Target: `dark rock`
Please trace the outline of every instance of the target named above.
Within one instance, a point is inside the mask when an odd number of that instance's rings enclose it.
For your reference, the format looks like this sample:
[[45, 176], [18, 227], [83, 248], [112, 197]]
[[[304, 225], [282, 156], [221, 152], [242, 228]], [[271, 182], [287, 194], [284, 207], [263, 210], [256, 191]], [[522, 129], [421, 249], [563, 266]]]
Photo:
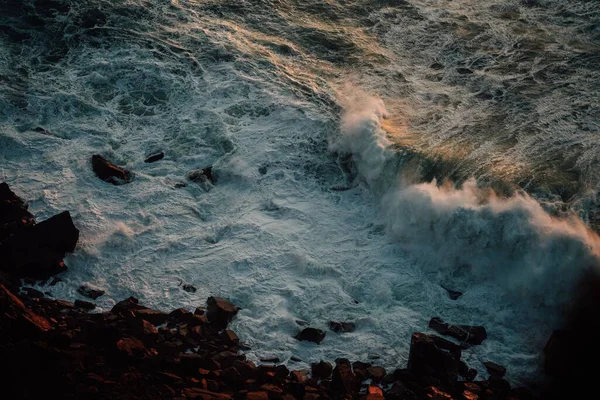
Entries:
[[445, 323], [440, 317], [435, 317], [430, 320], [429, 327], [441, 334], [453, 337], [460, 341], [474, 345], [480, 345], [487, 337], [486, 329], [482, 326], [456, 325]]
[[192, 293], [194, 293], [198, 290], [193, 285], [189, 284], [184, 284], [182, 287], [184, 291]]
[[150, 354], [141, 341], [135, 338], [123, 338], [118, 340], [116, 346], [117, 350], [121, 355], [129, 357], [141, 358], [145, 358], [150, 356]]
[[458, 373], [462, 377], [467, 381], [473, 381], [477, 375], [477, 370], [468, 367], [468, 366], [464, 361], [460, 361]]
[[356, 329], [356, 325], [352, 322], [345, 322], [329, 321], [328, 325], [331, 330], [337, 333], [352, 332]]
[[101, 11], [97, 9], [92, 9], [85, 12], [81, 15], [79, 19], [80, 25], [84, 28], [88, 28], [100, 27], [106, 24], [107, 20], [106, 15]]
[[324, 340], [326, 333], [320, 329], [314, 328], [305, 328], [295, 336], [296, 339], [302, 341], [310, 341], [318, 344]]
[[367, 368], [367, 372], [370, 378], [375, 382], [381, 382], [386, 375], [386, 371], [385, 368], [378, 366], [372, 366]]
[[152, 154], [146, 157], [148, 158], [145, 159], [145, 163], [153, 163], [157, 161], [161, 160], [164, 158], [164, 154], [163, 152], [159, 152], [159, 153]]
[[295, 356], [291, 356], [290, 359], [291, 361], [298, 362], [302, 362], [302, 358], [301, 360], [300, 358]]
[[506, 368], [500, 365], [493, 362], [487, 361], [488, 362], [483, 362], [483, 364], [491, 377], [497, 378], [501, 378], [505, 375], [506, 371]]
[[274, 363], [279, 363], [280, 361], [281, 360], [277, 357], [261, 357], [260, 360], [261, 362]]
[[312, 363], [311, 366], [311, 373], [313, 377], [320, 379], [326, 379], [330, 377], [332, 373], [333, 369], [333, 367], [331, 363], [327, 362], [321, 360], [319, 363]]
[[45, 297], [44, 293], [38, 290], [31, 288], [22, 288], [21, 290], [25, 293], [27, 297], [34, 298], [41, 298]]
[[77, 291], [82, 295], [89, 298], [94, 299], [94, 300], [101, 296], [105, 294], [105, 291], [89, 288], [91, 287], [85, 286], [80, 286]]
[[336, 362], [336, 366], [332, 373], [332, 378], [330, 386], [331, 390], [335, 393], [344, 394], [353, 394], [359, 390], [360, 383], [353, 371], [350, 362], [346, 359], [338, 359]]
[[167, 321], [168, 315], [162, 312], [150, 309], [140, 309], [135, 311], [134, 310], [135, 315], [139, 318], [146, 320], [156, 326], [163, 324]]
[[188, 180], [189, 180], [196, 183], [207, 183], [205, 182], [212, 183], [213, 181], [212, 168], [211, 166], [196, 170], [189, 172], [187, 176]]
[[115, 185], [119, 185], [131, 182], [133, 177], [130, 171], [123, 168], [119, 167], [105, 159], [103, 156], [97, 154], [92, 156], [92, 167], [97, 176], [104, 181], [111, 183]]
[[77, 299], [74, 303], [74, 307], [77, 308], [87, 310], [92, 310], [96, 308], [96, 305], [90, 302]]
[[220, 336], [227, 345], [237, 345], [239, 342], [239, 337], [231, 330], [228, 329], [224, 330]]
[[302, 320], [295, 320], [296, 324], [298, 324], [300, 326], [308, 326], [309, 324], [309, 322]]
[[471, 69], [462, 67], [461, 68], [457, 68], [456, 71], [459, 74], [463, 75], [467, 74], [471, 74], [474, 72]]
[[237, 314], [240, 309], [228, 301], [224, 299], [215, 297], [209, 297], [207, 300], [207, 307], [206, 314], [209, 321], [214, 324], [220, 327], [225, 328], [233, 318]]
[[411, 340], [411, 344], [408, 363], [408, 371], [416, 375], [423, 376], [431, 376], [436, 377], [445, 382], [453, 382], [457, 380], [461, 351], [459, 346], [447, 340], [437, 336], [420, 333], [413, 333]]
[[462, 296], [463, 294], [462, 292], [449, 289], [443, 286], [442, 286], [447, 292], [451, 300], [456, 300]]
[[35, 220], [33, 216], [28, 210], [28, 205], [19, 197], [14, 192], [13, 193], [5, 182], [0, 183], [0, 243], [8, 237], [25, 227], [35, 225]]
[[26, 227], [19, 230], [11, 236], [4, 240], [3, 244], [0, 248], [0, 263], [6, 272], [15, 276], [44, 280], [48, 279], [54, 275], [67, 269], [62, 260], [66, 253], [70, 253], [75, 249], [79, 236], [79, 231], [75, 227], [68, 211], [56, 215], [36, 225]]
[[127, 311], [133, 311], [147, 308], [139, 304], [139, 302], [137, 298], [131, 296], [128, 298], [119, 302], [112, 307], [111, 313], [121, 313]]
[[54, 286], [58, 283], [63, 281], [62, 279], [58, 277], [54, 277], [50, 283], [49, 284], [50, 286]]

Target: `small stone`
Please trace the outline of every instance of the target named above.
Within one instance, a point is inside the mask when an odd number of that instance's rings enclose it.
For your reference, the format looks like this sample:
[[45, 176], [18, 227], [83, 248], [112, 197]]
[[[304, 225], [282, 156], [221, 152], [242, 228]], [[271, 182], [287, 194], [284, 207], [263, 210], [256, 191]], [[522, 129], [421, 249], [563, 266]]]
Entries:
[[295, 356], [291, 356], [290, 359], [291, 361], [298, 362], [302, 362], [302, 358], [301, 360], [300, 358]]
[[104, 181], [111, 183], [115, 185], [119, 185], [131, 182], [132, 178], [131, 172], [123, 168], [117, 166], [109, 161], [101, 155], [96, 154], [92, 156], [92, 167], [97, 176]]
[[329, 328], [333, 331], [337, 333], [341, 333], [352, 332], [356, 329], [356, 325], [352, 322], [345, 322], [329, 321]]
[[189, 284], [184, 284], [182, 287], [184, 291], [192, 293], [194, 293], [198, 290], [193, 285]]

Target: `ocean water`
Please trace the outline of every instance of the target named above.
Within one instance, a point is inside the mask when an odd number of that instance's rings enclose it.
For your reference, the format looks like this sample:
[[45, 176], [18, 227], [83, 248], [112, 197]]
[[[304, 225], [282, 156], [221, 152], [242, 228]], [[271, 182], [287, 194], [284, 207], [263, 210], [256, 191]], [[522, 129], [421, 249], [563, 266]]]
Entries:
[[[411, 332], [425, 331], [430, 317], [439, 316], [450, 322], [485, 325], [489, 339], [465, 351], [463, 358], [485, 378], [484, 360], [506, 365], [511, 383], [533, 385], [541, 379], [542, 350], [553, 329], [559, 327], [583, 271], [598, 268], [600, 257], [598, 230], [599, 153], [600, 9], [597, 2], [581, 1], [285, 0], [96, 0], [84, 2], [53, 0], [8, 0], [0, 4], [0, 177], [28, 201], [38, 220], [69, 209], [82, 235], [77, 251], [66, 259], [69, 270], [55, 287], [40, 285], [57, 297], [76, 300], [81, 283], [107, 291], [97, 302], [104, 311], [126, 296], [137, 296], [144, 304], [164, 310], [203, 305], [209, 295], [227, 297], [243, 308], [232, 326], [248, 346], [250, 359], [276, 355], [291, 368], [306, 368], [312, 360], [367, 359], [389, 368], [405, 366]], [[90, 157], [97, 152], [134, 172], [134, 182], [117, 187], [99, 180], [91, 170]], [[295, 341], [299, 319], [326, 330], [328, 320], [355, 321], [358, 330], [340, 335], [329, 331], [322, 345]], [[188, 172], [212, 165], [215, 184], [188, 182]], [[144, 157], [162, 150], [165, 159], [146, 165]], [[457, 301], [449, 300], [445, 287], [465, 292]], [[183, 291], [181, 282], [197, 286], [195, 294]]]

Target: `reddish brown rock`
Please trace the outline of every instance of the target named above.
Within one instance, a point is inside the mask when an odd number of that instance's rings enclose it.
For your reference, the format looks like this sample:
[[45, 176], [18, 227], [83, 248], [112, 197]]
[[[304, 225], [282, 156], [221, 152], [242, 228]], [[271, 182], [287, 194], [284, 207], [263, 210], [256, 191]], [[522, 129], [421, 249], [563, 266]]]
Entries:
[[311, 372], [313, 377], [320, 379], [325, 379], [330, 378], [333, 370], [333, 366], [328, 362], [322, 360], [318, 363], [312, 363], [311, 366]]
[[414, 333], [412, 336], [408, 364], [408, 370], [415, 375], [430, 376], [438, 378], [445, 382], [455, 382], [458, 377], [458, 371], [461, 354], [461, 350], [459, 346], [447, 340], [437, 336], [420, 333]]
[[462, 342], [477, 345], [481, 344], [487, 337], [486, 329], [482, 326], [456, 325], [445, 323], [440, 317], [435, 317], [430, 320], [429, 327], [441, 334], [453, 337]]
[[353, 372], [350, 362], [346, 359], [338, 359], [336, 362], [336, 366], [333, 371], [330, 387], [334, 393], [345, 394], [353, 394], [358, 391], [360, 383], [357, 379], [356, 375]]
[[248, 392], [246, 396], [246, 400], [269, 400], [269, 396], [267, 392], [265, 391], [256, 391], [252, 392]]
[[230, 302], [224, 299], [215, 297], [209, 297], [207, 301], [207, 306], [206, 315], [209, 321], [214, 324], [220, 327], [225, 328], [233, 318], [239, 311], [239, 307], [237, 307]]
[[109, 161], [101, 155], [94, 154], [91, 159], [92, 167], [97, 176], [104, 181], [115, 185], [119, 185], [131, 182], [133, 176], [130, 171], [117, 166]]
[[135, 338], [123, 338], [118, 340], [116, 344], [116, 348], [120, 354], [125, 356], [139, 358], [145, 358], [151, 356], [150, 352], [145, 348], [143, 343], [139, 340]]
[[96, 308], [96, 305], [90, 302], [81, 300], [75, 300], [74, 305], [75, 309], [76, 308], [87, 310], [92, 310]]

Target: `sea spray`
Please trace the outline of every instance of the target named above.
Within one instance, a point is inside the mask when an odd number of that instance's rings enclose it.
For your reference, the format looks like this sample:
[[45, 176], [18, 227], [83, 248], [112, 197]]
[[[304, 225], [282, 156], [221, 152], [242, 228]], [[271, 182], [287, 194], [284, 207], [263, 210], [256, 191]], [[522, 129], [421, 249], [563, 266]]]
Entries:
[[[550, 215], [533, 197], [521, 192], [507, 198], [499, 197], [491, 188], [479, 187], [473, 178], [458, 187], [450, 182], [414, 182], [415, 171], [406, 170], [407, 164], [398, 159], [401, 153], [391, 150], [391, 143], [381, 125], [387, 114], [382, 100], [364, 95], [362, 99], [353, 98], [348, 104], [341, 125], [341, 134], [333, 138], [330, 145], [332, 151], [351, 154], [362, 179], [381, 196], [382, 209], [390, 235], [443, 284], [465, 290], [475, 283], [488, 280], [500, 285], [512, 296], [544, 306], [564, 306], [572, 299], [575, 286], [586, 270], [597, 269], [600, 264], [600, 238], [574, 215], [558, 218]], [[395, 169], [391, 168], [394, 163], [399, 166]]]

